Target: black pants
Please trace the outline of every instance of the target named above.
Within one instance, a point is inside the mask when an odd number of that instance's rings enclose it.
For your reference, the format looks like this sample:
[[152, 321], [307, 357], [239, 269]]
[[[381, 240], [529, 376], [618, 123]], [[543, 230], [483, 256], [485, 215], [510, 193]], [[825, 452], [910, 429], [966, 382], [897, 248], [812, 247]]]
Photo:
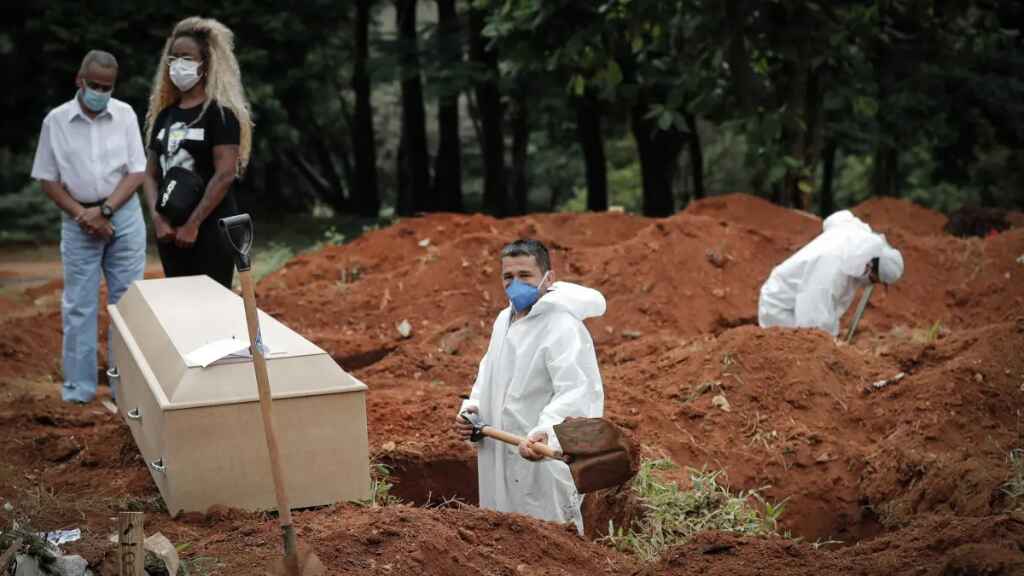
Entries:
[[180, 248], [172, 242], [158, 243], [158, 249], [165, 277], [176, 277], [194, 275], [207, 275], [230, 290], [234, 271], [234, 262], [233, 251], [222, 236], [217, 223], [217, 217], [211, 215], [200, 226], [196, 242], [191, 248]]

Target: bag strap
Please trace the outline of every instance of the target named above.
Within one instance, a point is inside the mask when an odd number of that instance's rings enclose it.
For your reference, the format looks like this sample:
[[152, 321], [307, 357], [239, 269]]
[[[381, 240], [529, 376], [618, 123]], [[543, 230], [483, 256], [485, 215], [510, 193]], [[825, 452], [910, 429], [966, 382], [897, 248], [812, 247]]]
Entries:
[[[162, 155], [169, 160], [170, 156], [169, 149], [170, 130], [173, 122], [169, 111], [167, 115], [166, 125], [163, 131], [164, 135], [162, 141], [163, 147], [163, 151]], [[187, 131], [189, 130], [205, 117], [207, 110], [201, 110], [197, 117], [185, 125], [186, 137], [187, 139]]]

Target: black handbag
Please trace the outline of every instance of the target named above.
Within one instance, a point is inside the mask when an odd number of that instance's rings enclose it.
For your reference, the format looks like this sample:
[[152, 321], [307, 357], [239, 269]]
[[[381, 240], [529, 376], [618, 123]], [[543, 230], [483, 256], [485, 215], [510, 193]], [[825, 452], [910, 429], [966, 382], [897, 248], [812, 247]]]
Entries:
[[[202, 178], [194, 172], [181, 166], [172, 166], [164, 172], [157, 201], [156, 211], [166, 218], [171, 225], [176, 227], [185, 224], [205, 192], [205, 184]], [[162, 141], [165, 165], [170, 163], [171, 155], [169, 148], [171, 127], [167, 127]]]

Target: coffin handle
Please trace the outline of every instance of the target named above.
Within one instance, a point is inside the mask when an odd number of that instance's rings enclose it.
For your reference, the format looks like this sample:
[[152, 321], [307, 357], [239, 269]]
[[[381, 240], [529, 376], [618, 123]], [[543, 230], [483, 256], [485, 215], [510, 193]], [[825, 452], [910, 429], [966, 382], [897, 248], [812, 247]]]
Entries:
[[149, 466], [155, 471], [164, 474], [166, 470], [166, 467], [162, 458], [159, 459], [151, 462], [150, 461]]
[[137, 407], [127, 413], [127, 418], [131, 420], [142, 420], [142, 414], [141, 407]]

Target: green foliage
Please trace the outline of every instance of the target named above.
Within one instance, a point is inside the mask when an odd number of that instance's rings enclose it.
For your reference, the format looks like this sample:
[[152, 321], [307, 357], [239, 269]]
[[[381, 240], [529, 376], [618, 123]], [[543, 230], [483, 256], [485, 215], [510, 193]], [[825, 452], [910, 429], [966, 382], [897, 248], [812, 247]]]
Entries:
[[0, 195], [0, 243], [25, 242], [52, 242], [60, 238], [61, 212], [43, 191], [37, 182], [31, 182], [15, 193]]
[[[461, 21], [471, 6], [481, 11], [485, 33], [499, 56], [497, 84], [509, 115], [518, 86], [530, 85], [529, 202], [531, 209], [583, 209], [585, 184], [572, 104], [575, 97], [597, 98], [602, 105], [602, 128], [611, 148], [624, 138], [636, 117], [645, 117], [654, 129], [684, 134], [691, 116], [700, 122], [708, 194], [743, 191], [769, 195], [786, 185], [805, 198], [821, 188], [820, 153], [826, 141], [839, 143], [835, 206], [853, 205], [871, 195], [875, 153], [890, 147], [900, 152], [894, 183], [900, 196], [945, 211], [970, 203], [1021, 208], [1024, 173], [1024, 53], [1021, 49], [1021, 8], [1011, 3], [925, 3], [721, 2], [710, 0], [478, 0], [458, 4]], [[85, 3], [59, 0], [12, 5], [4, 15], [17, 25], [0, 32], [0, 59], [18, 81], [0, 101], [6, 128], [0, 136], [0, 241], [55, 237], [54, 208], [26, 191], [39, 123], [47, 111], [72, 96], [77, 65], [87, 48], [110, 49], [121, 61], [116, 97], [129, 102], [143, 118], [159, 50], [174, 23], [187, 13], [219, 18], [235, 32], [237, 53], [256, 122], [253, 161], [239, 196], [245, 208], [272, 206], [278, 212], [307, 212], [324, 203], [339, 212], [352, 211], [353, 98], [353, 1], [311, 0], [291, 4], [254, 0], [213, 6], [196, 0], [167, 3]], [[403, 46], [396, 38], [391, 3], [373, 2], [369, 71], [375, 93], [379, 180], [385, 202], [394, 199], [400, 118], [395, 107]], [[435, 99], [459, 93], [472, 117], [476, 104], [472, 88], [491, 73], [470, 62], [452, 64], [451, 53], [466, 52], [466, 37], [445, 38], [428, 18], [419, 26], [419, 58], [430, 127]], [[470, 211], [480, 205], [481, 144], [473, 135], [478, 118], [462, 117], [465, 205]], [[609, 204], [637, 209], [640, 183], [636, 161], [616, 162], [608, 151]], [[675, 190], [680, 207], [687, 198], [681, 174]], [[420, 2], [420, 15], [431, 14], [430, 3]]]
[[268, 275], [284, 266], [295, 254], [292, 248], [286, 245], [275, 242], [271, 242], [261, 250], [258, 258], [254, 258], [253, 265], [253, 277], [257, 282]]
[[[21, 540], [21, 552], [37, 559], [42, 569], [48, 573], [53, 567], [56, 557], [50, 544], [45, 540], [37, 535], [37, 531], [27, 525], [16, 526], [0, 533], [0, 551], [5, 551], [16, 541]], [[3, 569], [8, 568], [4, 565]]]
[[754, 535], [778, 534], [778, 522], [784, 510], [784, 503], [774, 504], [766, 501], [755, 491], [733, 494], [718, 483], [722, 471], [711, 472], [704, 469], [688, 469], [692, 488], [685, 491], [680, 489], [677, 484], [663, 482], [657, 476], [658, 471], [671, 469], [676, 466], [668, 460], [645, 460], [632, 483], [632, 489], [644, 507], [644, 516], [631, 527], [609, 527], [609, 534], [605, 540], [617, 549], [637, 555], [642, 561], [653, 562], [670, 546], [685, 542], [698, 533], [711, 530], [725, 531]]
[[1024, 449], [1019, 449], [1010, 450], [1008, 458], [1010, 471], [1008, 480], [1003, 484], [1003, 491], [1007, 494], [1010, 499], [1010, 506], [1015, 507], [1024, 504]]
[[[179, 576], [206, 576], [219, 573], [224, 564], [218, 558], [207, 556], [198, 556], [186, 554], [192, 544], [187, 542], [174, 545], [180, 559], [179, 570]], [[166, 571], [163, 562], [153, 554], [147, 551], [146, 558], [146, 571], [157, 575], [162, 568], [164, 574]], [[151, 561], [155, 566], [155, 570], [151, 569]]]
[[[642, 210], [642, 183], [641, 169], [635, 147], [629, 139], [624, 137], [607, 140], [606, 146], [609, 206], [620, 206], [627, 212], [639, 214]], [[559, 205], [558, 211], [585, 212], [587, 203], [585, 187], [580, 183], [575, 187], [573, 196]]]
[[391, 468], [384, 464], [377, 462], [371, 462], [370, 468], [371, 484], [371, 494], [368, 499], [359, 502], [360, 505], [370, 507], [377, 507], [401, 504], [401, 500], [390, 493], [393, 486], [391, 479]]

